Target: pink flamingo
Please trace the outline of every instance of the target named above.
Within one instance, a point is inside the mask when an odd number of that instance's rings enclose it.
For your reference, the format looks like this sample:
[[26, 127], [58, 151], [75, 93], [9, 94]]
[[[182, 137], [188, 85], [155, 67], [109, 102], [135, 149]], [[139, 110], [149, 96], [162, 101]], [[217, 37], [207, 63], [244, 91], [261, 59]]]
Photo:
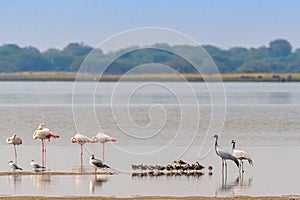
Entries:
[[79, 133], [76, 134], [76, 135], [71, 138], [72, 143], [78, 143], [80, 146], [80, 164], [82, 168], [83, 158], [83, 148], [82, 148], [83, 146], [86, 142], [93, 143], [95, 142], [86, 136]]
[[116, 142], [117, 140], [101, 132], [99, 132], [99, 133], [91, 139], [95, 142], [99, 142], [103, 144], [102, 149], [102, 160], [104, 163], [104, 144], [107, 142]]
[[22, 144], [22, 140], [21, 138], [16, 136], [16, 134], [12, 134], [14, 135], [6, 139], [7, 144], [11, 144], [14, 145], [15, 161], [16, 165], [17, 163], [17, 155], [16, 146], [20, 145]]
[[33, 134], [33, 139], [41, 139], [42, 141], [42, 167], [45, 167], [46, 150], [45, 143], [45, 139], [48, 139], [50, 142], [50, 138], [59, 138], [59, 136], [57, 135], [52, 134], [52, 132], [47, 128], [45, 123], [41, 123], [38, 128], [37, 128]]

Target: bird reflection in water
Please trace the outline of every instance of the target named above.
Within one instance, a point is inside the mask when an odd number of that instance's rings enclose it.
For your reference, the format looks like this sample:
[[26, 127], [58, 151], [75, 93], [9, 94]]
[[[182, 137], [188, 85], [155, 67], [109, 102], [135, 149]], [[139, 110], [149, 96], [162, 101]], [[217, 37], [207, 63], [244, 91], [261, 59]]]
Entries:
[[102, 187], [103, 183], [107, 182], [108, 180], [108, 176], [106, 175], [96, 175], [95, 173], [95, 177], [94, 175], [93, 179], [90, 180], [90, 191], [93, 195], [95, 192], [96, 187]]
[[36, 189], [40, 189], [47, 188], [49, 185], [50, 187], [51, 181], [51, 175], [47, 174], [41, 174], [39, 175], [32, 175], [31, 178], [33, 182], [33, 184]]
[[227, 177], [226, 175], [222, 177], [222, 183], [221, 187], [216, 190], [216, 197], [221, 191], [221, 193], [232, 192], [232, 195], [245, 195], [245, 192], [251, 187], [253, 180], [253, 178], [244, 178], [244, 176], [243, 175], [239, 175], [234, 181], [227, 183]]
[[11, 187], [12, 188], [15, 190], [18, 184], [19, 185], [20, 185], [22, 181], [22, 176], [13, 175], [9, 175], [11, 176], [8, 176], [8, 183]]

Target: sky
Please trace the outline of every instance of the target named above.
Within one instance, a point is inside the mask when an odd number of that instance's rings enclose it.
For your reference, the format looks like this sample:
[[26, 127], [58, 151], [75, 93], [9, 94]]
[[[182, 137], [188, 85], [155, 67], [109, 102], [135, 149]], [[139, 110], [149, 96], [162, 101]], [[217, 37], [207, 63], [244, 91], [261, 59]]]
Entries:
[[0, 0], [0, 45], [13, 43], [22, 46], [33, 46], [43, 51], [50, 48], [62, 48], [71, 42], [81, 42], [94, 47], [111, 36], [130, 29], [146, 27], [159, 27], [171, 29], [181, 32], [196, 40], [200, 45], [209, 44], [225, 49], [238, 46], [251, 47], [268, 46], [270, 41], [280, 38], [287, 39], [294, 48], [300, 48], [300, 1], [294, 0], [211, 0], [89, 0]]

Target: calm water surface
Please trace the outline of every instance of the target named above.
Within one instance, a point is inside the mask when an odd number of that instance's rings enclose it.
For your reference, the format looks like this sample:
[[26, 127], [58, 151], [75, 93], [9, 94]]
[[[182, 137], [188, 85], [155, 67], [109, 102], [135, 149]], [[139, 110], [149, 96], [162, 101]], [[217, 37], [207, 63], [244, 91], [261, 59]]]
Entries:
[[[112, 144], [106, 144], [106, 162], [118, 174], [106, 176], [44, 176], [40, 175], [30, 176], [0, 176], [0, 192], [1, 196], [12, 195], [81, 196], [87, 195], [124, 197], [142, 195], [188, 196], [281, 195], [300, 195], [298, 187], [300, 178], [298, 156], [300, 152], [299, 144], [300, 116], [300, 83], [224, 83], [225, 92], [213, 82], [209, 89], [204, 83], [160, 83], [98, 83], [82, 83], [78, 86], [71, 82], [0, 82], [0, 149], [1, 153], [0, 164], [0, 171], [9, 171], [8, 161], [14, 159], [13, 147], [5, 143], [6, 138], [15, 133], [23, 138], [23, 145], [18, 147], [18, 164], [27, 171], [31, 171], [29, 163], [32, 158], [40, 163], [41, 156], [40, 147], [42, 141], [32, 140], [32, 133], [41, 122], [45, 122], [52, 131], [60, 135], [60, 139], [47, 142], [47, 168], [52, 171], [72, 171], [79, 166], [79, 145], [71, 143], [70, 138], [78, 132], [91, 137], [101, 130], [116, 138], [119, 142]], [[179, 158], [192, 163], [198, 160], [206, 166], [214, 165], [213, 175], [209, 177], [206, 169], [203, 176], [188, 176], [131, 177], [131, 163], [157, 164], [166, 165]], [[238, 169], [230, 162], [227, 182], [222, 182], [221, 169], [221, 161], [212, 150], [214, 142], [212, 136], [216, 133], [221, 134], [220, 145], [229, 151], [231, 139], [237, 140], [237, 147], [248, 151], [254, 159], [254, 167], [245, 164], [245, 174], [242, 180], [238, 178]], [[88, 162], [89, 154], [93, 153], [100, 158], [102, 148], [100, 144], [86, 144], [84, 150], [84, 166], [89, 169]]]

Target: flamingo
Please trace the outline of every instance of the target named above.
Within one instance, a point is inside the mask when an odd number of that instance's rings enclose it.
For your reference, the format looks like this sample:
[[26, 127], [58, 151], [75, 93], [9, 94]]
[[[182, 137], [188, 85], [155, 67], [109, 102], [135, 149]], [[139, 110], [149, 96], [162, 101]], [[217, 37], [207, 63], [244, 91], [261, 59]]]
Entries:
[[236, 144], [235, 140], [232, 140], [232, 152], [233, 156], [240, 160], [241, 164], [240, 168], [242, 171], [243, 172], [244, 172], [243, 167], [243, 160], [248, 160], [249, 164], [253, 166], [253, 162], [251, 158], [248, 153], [242, 150], [239, 150], [235, 148], [235, 142]]
[[50, 142], [50, 138], [59, 138], [59, 136], [57, 135], [52, 134], [52, 132], [47, 128], [45, 123], [41, 123], [38, 128], [37, 128], [33, 134], [33, 139], [41, 139], [42, 141], [42, 167], [45, 167], [46, 150], [45, 145], [45, 139], [48, 139]]
[[79, 133], [78, 133], [73, 137], [71, 139], [72, 143], [77, 143], [79, 144], [81, 148], [80, 149], [80, 163], [82, 168], [83, 159], [82, 158], [83, 154], [83, 150], [82, 148], [83, 146], [86, 142], [93, 143], [95, 142], [86, 136]]
[[110, 168], [110, 167], [106, 165], [100, 160], [95, 158], [94, 155], [91, 155], [89, 162], [91, 166], [93, 166], [95, 169], [95, 173], [97, 172], [97, 168]]
[[234, 161], [237, 166], [239, 167], [239, 162], [237, 158], [233, 156], [230, 152], [225, 151], [224, 149], [220, 148], [217, 142], [218, 142], [218, 135], [216, 135], [212, 136], [216, 139], [215, 142], [215, 149], [216, 153], [222, 160], [222, 171], [224, 170], [224, 166], [225, 166], [226, 172], [227, 175], [227, 164], [226, 160], [230, 160]]
[[16, 165], [17, 163], [17, 157], [16, 144], [17, 146], [22, 144], [22, 140], [21, 138], [16, 136], [16, 134], [12, 134], [14, 135], [10, 137], [8, 138], [7, 138], [6, 142], [7, 144], [11, 144], [14, 145], [15, 161]]
[[117, 140], [101, 132], [100, 131], [97, 135], [92, 138], [92, 139], [94, 142], [98, 142], [102, 143], [103, 147], [102, 145], [102, 159], [104, 163], [104, 144], [107, 142], [116, 142]]

